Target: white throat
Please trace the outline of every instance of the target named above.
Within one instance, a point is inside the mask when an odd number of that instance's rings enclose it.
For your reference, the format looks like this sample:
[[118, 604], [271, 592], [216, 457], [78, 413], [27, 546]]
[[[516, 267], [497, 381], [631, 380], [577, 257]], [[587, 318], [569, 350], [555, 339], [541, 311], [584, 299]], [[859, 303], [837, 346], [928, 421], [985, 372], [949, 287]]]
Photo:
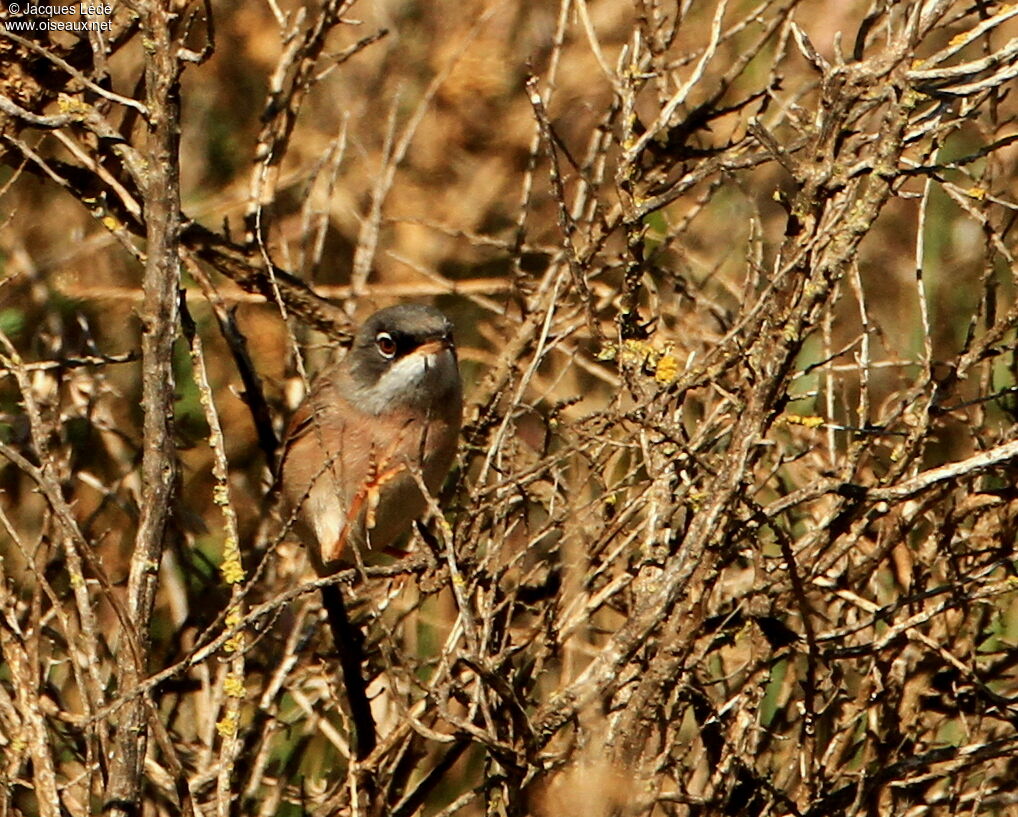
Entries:
[[386, 410], [398, 406], [426, 410], [432, 408], [437, 402], [448, 398], [458, 379], [458, 370], [453, 352], [447, 348], [433, 353], [413, 352], [396, 361], [373, 386], [360, 390], [358, 404], [366, 412], [377, 415]]

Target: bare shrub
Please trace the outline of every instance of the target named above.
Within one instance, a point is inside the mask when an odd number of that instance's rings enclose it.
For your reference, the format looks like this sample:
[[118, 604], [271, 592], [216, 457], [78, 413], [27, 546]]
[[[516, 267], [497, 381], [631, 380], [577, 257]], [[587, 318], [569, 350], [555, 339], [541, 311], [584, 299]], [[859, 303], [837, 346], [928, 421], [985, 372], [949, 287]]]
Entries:
[[[0, 533], [0, 814], [779, 815], [1014, 813], [1018, 799], [1018, 661], [1015, 214], [1018, 8], [993, 1], [810, 2], [508, 2], [187, 4], [140, 0], [79, 19], [111, 24], [88, 32], [28, 30], [27, 22], [66, 20], [8, 4], [0, 45], [2, 479]], [[469, 409], [457, 468], [406, 555], [338, 575], [367, 640], [367, 676], [382, 739], [365, 763], [351, 762], [344, 692], [305, 558], [273, 507], [272, 476], [280, 427], [312, 374], [368, 312], [395, 299], [433, 299], [456, 323]]]

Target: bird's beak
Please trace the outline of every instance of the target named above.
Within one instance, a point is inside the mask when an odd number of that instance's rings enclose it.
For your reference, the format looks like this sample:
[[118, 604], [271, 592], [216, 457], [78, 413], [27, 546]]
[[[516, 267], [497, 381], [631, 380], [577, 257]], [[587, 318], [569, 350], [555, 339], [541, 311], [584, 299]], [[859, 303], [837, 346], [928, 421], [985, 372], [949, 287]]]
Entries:
[[442, 338], [425, 342], [414, 351], [418, 354], [428, 356], [452, 349], [453, 345], [451, 338]]

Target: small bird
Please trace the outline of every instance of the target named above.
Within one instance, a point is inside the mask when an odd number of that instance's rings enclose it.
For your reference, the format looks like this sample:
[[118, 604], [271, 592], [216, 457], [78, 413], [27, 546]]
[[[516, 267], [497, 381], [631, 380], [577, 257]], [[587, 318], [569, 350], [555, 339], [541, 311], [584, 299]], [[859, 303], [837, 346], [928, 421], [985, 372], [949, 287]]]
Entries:
[[296, 527], [319, 574], [328, 575], [350, 560], [349, 548], [384, 551], [403, 535], [426, 508], [415, 470], [431, 494], [440, 489], [455, 456], [462, 414], [462, 393], [451, 324], [441, 312], [425, 305], [407, 304], [386, 308], [370, 316], [355, 335], [353, 346], [341, 362], [322, 373], [290, 421], [281, 462], [282, 493], [289, 509], [296, 512]]
[[[368, 318], [355, 335], [351, 349], [339, 363], [322, 372], [289, 423], [280, 466], [280, 484], [287, 519], [291, 518], [318, 574], [328, 576], [352, 561], [351, 554], [389, 550], [428, 507], [420, 483], [432, 494], [439, 490], [456, 455], [462, 412], [462, 392], [451, 322], [438, 310], [424, 305], [404, 304], [380, 310]], [[342, 668], [356, 734], [355, 753], [358, 760], [366, 758], [376, 746], [375, 726], [361, 671], [363, 659], [362, 634], [349, 621], [339, 586], [329, 583], [320, 589]]]

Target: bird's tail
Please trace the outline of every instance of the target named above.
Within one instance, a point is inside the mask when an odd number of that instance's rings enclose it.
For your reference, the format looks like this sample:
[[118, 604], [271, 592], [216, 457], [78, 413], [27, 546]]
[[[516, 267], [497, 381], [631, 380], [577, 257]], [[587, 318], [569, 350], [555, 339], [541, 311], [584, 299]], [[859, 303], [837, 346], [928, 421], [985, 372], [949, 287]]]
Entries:
[[353, 743], [355, 759], [362, 761], [370, 755], [377, 743], [376, 728], [366, 691], [366, 684], [362, 671], [363, 659], [363, 634], [349, 619], [340, 586], [334, 584], [321, 586], [322, 602], [327, 614], [335, 646], [338, 653], [355, 733]]

